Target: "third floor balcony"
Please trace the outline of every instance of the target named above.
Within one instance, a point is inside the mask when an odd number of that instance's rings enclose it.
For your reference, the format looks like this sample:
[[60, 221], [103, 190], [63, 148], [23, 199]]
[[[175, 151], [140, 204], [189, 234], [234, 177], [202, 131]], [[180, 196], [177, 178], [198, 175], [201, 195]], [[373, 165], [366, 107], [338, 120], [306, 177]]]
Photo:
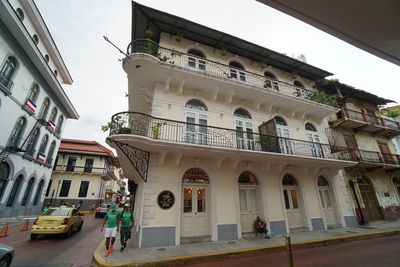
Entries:
[[336, 117], [331, 123], [334, 128], [340, 126], [352, 129], [356, 131], [363, 131], [373, 133], [373, 134], [385, 136], [391, 138], [395, 136], [400, 135], [400, 123], [390, 119], [386, 118], [363, 112], [352, 110], [346, 108], [342, 108], [336, 115]]
[[[295, 85], [244, 69], [239, 66], [225, 64], [196, 55], [184, 53], [179, 51], [163, 47], [153, 41], [145, 39], [138, 39], [130, 43], [127, 50], [128, 58], [124, 63], [124, 70], [135, 75], [133, 81], [140, 83], [139, 87], [148, 84], [148, 80], [164, 83], [167, 91], [173, 82], [180, 92], [184, 85], [196, 90], [203, 90], [214, 99], [222, 95], [228, 103], [235, 97], [249, 101], [259, 108], [263, 105], [270, 108], [286, 109], [291, 112], [310, 115], [321, 119], [334, 113], [338, 110], [335, 96], [328, 96], [324, 93], [320, 93], [315, 89], [310, 90], [299, 85]], [[286, 73], [291, 77], [297, 75]], [[133, 60], [133, 65], [128, 63]]]
[[115, 178], [114, 172], [112, 168], [106, 168], [98, 167], [86, 166], [66, 165], [57, 165], [53, 167], [53, 172], [64, 173], [88, 174], [91, 175], [99, 175], [107, 179], [111, 179]]

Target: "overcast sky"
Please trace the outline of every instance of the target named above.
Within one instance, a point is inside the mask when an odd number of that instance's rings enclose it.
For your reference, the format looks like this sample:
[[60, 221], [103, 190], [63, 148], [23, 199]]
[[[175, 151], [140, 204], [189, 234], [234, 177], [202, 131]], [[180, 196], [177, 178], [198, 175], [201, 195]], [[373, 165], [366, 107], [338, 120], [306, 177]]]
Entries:
[[[127, 110], [127, 78], [119, 60], [124, 56], [103, 40], [102, 35], [106, 36], [124, 51], [130, 42], [131, 20], [131, 0], [34, 0], [38, 7], [51, 33], [74, 80], [73, 85], [63, 85], [64, 89], [80, 115], [79, 121], [69, 120], [62, 138], [94, 140], [104, 144], [108, 133], [101, 132], [100, 127], [108, 122], [113, 114]], [[377, 95], [400, 103], [400, 91], [398, 84], [400, 73], [400, 67], [369, 54], [294, 18], [253, 0], [140, 0], [139, 3], [173, 14], [238, 37], [287, 55], [306, 55], [307, 63], [335, 74], [328, 78], [337, 78], [342, 82]]]

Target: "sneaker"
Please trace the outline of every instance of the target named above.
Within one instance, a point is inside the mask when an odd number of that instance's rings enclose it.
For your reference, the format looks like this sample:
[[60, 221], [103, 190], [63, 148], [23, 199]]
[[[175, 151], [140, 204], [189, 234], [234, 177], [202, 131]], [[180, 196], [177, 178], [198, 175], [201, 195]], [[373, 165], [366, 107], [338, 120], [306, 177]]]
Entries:
[[113, 252], [113, 246], [110, 246], [110, 251], [109, 249], [110, 253]]
[[108, 256], [110, 252], [107, 250], [106, 250], [104, 254], [105, 258], [106, 257]]
[[126, 242], [125, 242], [123, 247], [126, 248], [127, 244]]
[[121, 247], [120, 250], [121, 253], [124, 249], [124, 247]]

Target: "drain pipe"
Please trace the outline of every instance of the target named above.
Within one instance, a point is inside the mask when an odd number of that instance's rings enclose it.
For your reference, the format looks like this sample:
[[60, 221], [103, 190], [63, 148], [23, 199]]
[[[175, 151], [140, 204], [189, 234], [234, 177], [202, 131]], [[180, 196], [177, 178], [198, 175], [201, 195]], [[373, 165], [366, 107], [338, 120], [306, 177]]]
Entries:
[[359, 200], [355, 190], [355, 186], [353, 181], [351, 180], [350, 179], [349, 184], [351, 188], [356, 201], [357, 207], [358, 208], [360, 212], [361, 220], [359, 223], [359, 225], [368, 225], [368, 223], [365, 217], [364, 216]]

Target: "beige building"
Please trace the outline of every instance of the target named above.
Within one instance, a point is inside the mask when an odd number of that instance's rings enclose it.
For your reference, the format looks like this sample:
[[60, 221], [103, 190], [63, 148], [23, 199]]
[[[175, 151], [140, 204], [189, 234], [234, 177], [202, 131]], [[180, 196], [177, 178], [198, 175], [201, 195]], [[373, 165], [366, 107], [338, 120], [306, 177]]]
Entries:
[[55, 162], [52, 175], [46, 193], [46, 198], [43, 205], [47, 205], [57, 206], [67, 202], [70, 207], [74, 203], [76, 207], [81, 200], [82, 206], [81, 210], [89, 210], [90, 205], [94, 202], [97, 206], [104, 201], [107, 188], [107, 183], [117, 179], [114, 171], [115, 160], [112, 151], [94, 141], [90, 141], [69, 139], [62, 139]]
[[394, 102], [338, 82], [324, 84], [320, 88], [332, 92], [339, 90], [343, 97], [340, 111], [329, 119], [332, 130], [332, 135], [335, 145], [353, 148], [352, 157], [359, 162], [356, 166], [349, 167], [345, 169], [346, 184], [354, 201], [359, 224], [363, 224], [374, 221], [385, 220], [395, 220], [400, 218], [400, 156], [396, 151], [391, 139], [400, 135], [400, 123], [390, 118], [379, 116], [379, 106]]
[[260, 216], [267, 221], [269, 231], [281, 233], [303, 230], [323, 230], [329, 227], [351, 226], [356, 223], [353, 204], [349, 196], [341, 168], [355, 165], [350, 149], [330, 146], [325, 129], [329, 127], [327, 118], [340, 110], [316, 91], [316, 81], [332, 74], [308, 64], [238, 38], [166, 13], [133, 3], [132, 43], [128, 46], [127, 56], [123, 61], [123, 68], [128, 77], [129, 95], [129, 111], [116, 114], [112, 117], [110, 135], [106, 141], [117, 151], [124, 174], [138, 184], [135, 196], [135, 242], [138, 247], [177, 245], [186, 242], [228, 240], [238, 239], [252, 231], [255, 218]]

